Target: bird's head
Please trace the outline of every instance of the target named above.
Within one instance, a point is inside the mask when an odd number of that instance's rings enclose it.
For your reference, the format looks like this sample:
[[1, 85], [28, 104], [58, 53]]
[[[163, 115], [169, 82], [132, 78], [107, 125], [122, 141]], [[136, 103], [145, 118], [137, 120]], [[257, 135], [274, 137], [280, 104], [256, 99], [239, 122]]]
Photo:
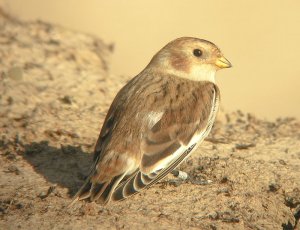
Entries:
[[183, 37], [172, 41], [165, 46], [153, 57], [147, 68], [150, 68], [154, 70], [161, 70], [170, 74], [173, 74], [180, 77], [187, 78], [192, 80], [205, 81], [210, 81], [215, 82], [215, 74], [217, 70], [224, 68], [229, 68], [233, 65], [225, 58], [218, 47], [214, 44], [206, 40], [196, 38], [188, 37]]

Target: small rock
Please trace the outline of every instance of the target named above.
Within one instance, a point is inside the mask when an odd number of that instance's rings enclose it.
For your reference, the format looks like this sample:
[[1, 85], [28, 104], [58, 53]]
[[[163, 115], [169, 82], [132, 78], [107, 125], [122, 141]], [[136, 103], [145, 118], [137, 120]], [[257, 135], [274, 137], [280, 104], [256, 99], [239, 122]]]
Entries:
[[1, 205], [0, 206], [0, 214], [7, 214], [7, 207], [5, 207]]
[[24, 206], [22, 203], [18, 203], [14, 206], [18, 209], [22, 209]]
[[228, 207], [232, 210], [236, 210], [237, 206], [238, 208], [239, 203], [234, 201], [230, 201], [228, 204]]
[[279, 190], [281, 186], [278, 184], [274, 182], [271, 182], [269, 185], [269, 191], [271, 192], [275, 192]]
[[47, 192], [45, 191], [41, 192], [38, 196], [39, 198], [44, 199], [48, 196]]
[[223, 221], [223, 222], [234, 223], [238, 223], [240, 221], [238, 217], [232, 217], [228, 218], [224, 218]]
[[212, 224], [210, 225], [210, 229], [214, 230], [218, 230], [217, 229], [216, 225]]
[[208, 216], [209, 218], [215, 220], [219, 219], [219, 213], [214, 211], [214, 212], [209, 213]]
[[229, 177], [225, 176], [220, 180], [220, 183], [224, 183], [228, 182], [228, 178]]
[[279, 163], [283, 165], [287, 165], [287, 164], [284, 160], [280, 159], [279, 162]]
[[214, 181], [210, 180], [191, 180], [191, 183], [197, 185], [205, 185], [210, 184]]
[[229, 189], [225, 187], [226, 188], [222, 188], [217, 191], [217, 194], [224, 193], [225, 194], [229, 194]]
[[291, 192], [286, 193], [285, 196], [285, 202], [286, 206], [290, 207], [291, 208], [296, 208], [299, 204], [300, 206], [300, 193], [299, 189], [295, 188], [297, 189], [295, 189]]
[[18, 167], [14, 165], [10, 165], [7, 170], [7, 172], [11, 173], [15, 173], [16, 175], [20, 175], [21, 173], [21, 172], [18, 168]]
[[188, 178], [188, 174], [185, 172], [178, 170], [174, 170], [172, 173], [173, 175], [179, 179], [184, 180], [186, 180]]
[[44, 199], [48, 197], [51, 193], [55, 191], [56, 187], [56, 185], [52, 186], [50, 186], [47, 191], [45, 191], [41, 192], [38, 196], [39, 198]]
[[70, 96], [66, 95], [64, 97], [59, 100], [62, 102], [62, 103], [71, 105], [72, 103], [72, 98]]
[[197, 170], [202, 171], [204, 170], [204, 167], [203, 166], [199, 166], [198, 165]]
[[50, 39], [48, 42], [48, 44], [58, 46], [60, 45], [60, 41], [54, 39]]
[[286, 153], [289, 153], [289, 148], [287, 148], [283, 151]]
[[253, 143], [249, 143], [251, 144], [236, 144], [235, 149], [242, 150], [246, 149], [257, 146]]

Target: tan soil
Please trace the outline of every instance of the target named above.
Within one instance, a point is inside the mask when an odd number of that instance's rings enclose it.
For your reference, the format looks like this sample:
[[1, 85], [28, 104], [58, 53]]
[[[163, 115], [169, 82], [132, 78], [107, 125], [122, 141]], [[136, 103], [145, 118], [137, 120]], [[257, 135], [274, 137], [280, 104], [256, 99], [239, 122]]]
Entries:
[[91, 164], [93, 148], [107, 110], [115, 94], [129, 78], [110, 74], [108, 65], [112, 47], [105, 44], [98, 38], [68, 30], [64, 28], [41, 22], [20, 22], [1, 12], [0, 21], [0, 229], [299, 229], [300, 207], [300, 122], [292, 118], [281, 118], [273, 122], [259, 119], [253, 115], [239, 111], [229, 114], [221, 112], [210, 136], [194, 154], [180, 168], [189, 173], [190, 177], [185, 183], [176, 180], [171, 176], [142, 193], [122, 202], [113, 203], [104, 207], [94, 203], [78, 202], [71, 208], [65, 208], [83, 181]]

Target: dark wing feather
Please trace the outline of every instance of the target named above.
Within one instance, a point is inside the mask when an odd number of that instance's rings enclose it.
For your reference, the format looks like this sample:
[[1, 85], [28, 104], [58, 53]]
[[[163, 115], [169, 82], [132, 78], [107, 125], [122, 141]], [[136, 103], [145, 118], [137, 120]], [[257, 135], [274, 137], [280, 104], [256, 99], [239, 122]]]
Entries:
[[191, 145], [186, 151], [166, 168], [157, 172], [154, 172], [148, 175], [144, 174], [140, 171], [136, 172], [131, 178], [117, 186], [112, 196], [112, 200], [116, 201], [125, 199], [139, 192], [144, 188], [148, 188], [162, 179], [169, 173], [176, 168], [194, 148], [196, 144]]

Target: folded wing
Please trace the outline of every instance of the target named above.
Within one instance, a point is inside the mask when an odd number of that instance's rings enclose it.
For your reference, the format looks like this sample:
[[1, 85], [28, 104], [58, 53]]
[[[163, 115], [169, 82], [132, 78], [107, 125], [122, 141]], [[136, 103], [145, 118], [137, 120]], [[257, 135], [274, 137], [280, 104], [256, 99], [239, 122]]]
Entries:
[[143, 155], [139, 169], [128, 178], [117, 186], [112, 196], [112, 200], [121, 200], [136, 193], [145, 188], [149, 187], [166, 176], [170, 172], [183, 161], [208, 134], [212, 126], [217, 112], [219, 96], [217, 87], [210, 83], [207, 83], [200, 88], [197, 95], [196, 91], [193, 98], [188, 98], [172, 107], [164, 113], [160, 120], [156, 123], [144, 134], [141, 147]]

